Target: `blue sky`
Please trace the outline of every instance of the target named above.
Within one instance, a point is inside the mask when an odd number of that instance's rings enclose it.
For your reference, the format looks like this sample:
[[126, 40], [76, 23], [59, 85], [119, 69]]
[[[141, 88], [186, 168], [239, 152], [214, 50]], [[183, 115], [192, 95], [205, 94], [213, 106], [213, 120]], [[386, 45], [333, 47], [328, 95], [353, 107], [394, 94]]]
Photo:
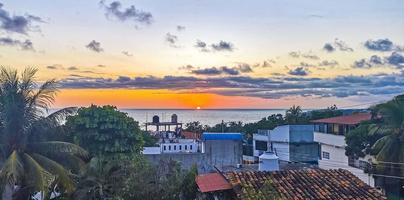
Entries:
[[[116, 88], [130, 90], [165, 90], [174, 94], [205, 93], [229, 97], [245, 97], [252, 98], [251, 102], [260, 102], [259, 107], [269, 106], [285, 107], [298, 102], [308, 106], [325, 106], [331, 99], [344, 106], [390, 98], [401, 92], [404, 61], [401, 61], [404, 49], [404, 1], [290, 1], [270, 0], [254, 1], [166, 0], [110, 1], [32, 0], [28, 1], [12, 0], [0, 1], [2, 14], [12, 19], [18, 15], [30, 20], [23, 34], [4, 27], [5, 19], [1, 21], [0, 36], [0, 47], [1, 65], [22, 69], [27, 66], [34, 66], [40, 69], [39, 80], [55, 77], [63, 82], [63, 89], [105, 89]], [[342, 95], [343, 89], [341, 85], [333, 87], [319, 87], [318, 81], [333, 85], [339, 80], [352, 78], [373, 80], [372, 81], [352, 84], [357, 90], [351, 88]], [[153, 77], [152, 81], [165, 81], [164, 76], [173, 76], [176, 81], [171, 87], [152, 83], [148, 85], [139, 82], [139, 78]], [[140, 15], [125, 16], [124, 10], [131, 9], [133, 5], [136, 12], [150, 15], [147, 21], [134, 19]], [[240, 82], [236, 77], [252, 78], [254, 82]], [[240, 107], [254, 107], [253, 103], [240, 105]], [[201, 82], [216, 82], [212, 85], [201, 85]], [[229, 81], [221, 86], [217, 79]], [[324, 48], [326, 44], [332, 45], [331, 51]], [[112, 8], [113, 3], [119, 3], [120, 7]], [[383, 44], [389, 45], [388, 49], [381, 49]], [[398, 92], [379, 92], [393, 89]], [[101, 82], [90, 87], [88, 83]], [[27, 48], [26, 40], [33, 43]], [[197, 47], [198, 41], [206, 45]], [[304, 88], [289, 85], [304, 85]], [[255, 84], [260, 80], [267, 83]], [[37, 16], [40, 20], [28, 17]]]

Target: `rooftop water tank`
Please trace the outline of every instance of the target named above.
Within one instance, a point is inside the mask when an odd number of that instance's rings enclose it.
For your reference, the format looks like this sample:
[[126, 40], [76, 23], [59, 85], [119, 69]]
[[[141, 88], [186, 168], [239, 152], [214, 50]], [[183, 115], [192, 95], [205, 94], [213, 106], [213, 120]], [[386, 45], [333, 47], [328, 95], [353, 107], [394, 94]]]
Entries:
[[273, 153], [271, 152], [266, 152], [259, 156], [259, 171], [278, 171], [279, 169], [279, 157]]
[[159, 123], [159, 116], [155, 115], [154, 115], [152, 119], [152, 122], [155, 123]]
[[175, 114], [174, 113], [171, 117], [171, 122], [173, 123], [177, 123], [178, 121], [178, 116]]

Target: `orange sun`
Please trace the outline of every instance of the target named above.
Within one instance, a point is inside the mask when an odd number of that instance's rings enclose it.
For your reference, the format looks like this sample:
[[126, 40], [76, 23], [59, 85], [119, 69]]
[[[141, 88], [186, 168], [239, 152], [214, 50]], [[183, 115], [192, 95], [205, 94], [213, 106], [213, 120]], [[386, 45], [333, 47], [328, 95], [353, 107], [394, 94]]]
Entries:
[[202, 108], [198, 106], [198, 107], [195, 108], [198, 110], [200, 110]]

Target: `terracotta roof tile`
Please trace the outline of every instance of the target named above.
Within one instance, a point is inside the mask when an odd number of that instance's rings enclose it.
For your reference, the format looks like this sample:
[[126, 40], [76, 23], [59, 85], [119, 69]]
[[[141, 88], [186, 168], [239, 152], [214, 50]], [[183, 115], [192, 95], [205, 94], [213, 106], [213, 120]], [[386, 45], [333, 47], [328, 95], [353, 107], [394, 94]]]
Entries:
[[388, 199], [375, 189], [367, 185], [358, 178], [348, 171], [340, 169], [336, 170], [310, 169], [307, 170], [295, 170], [268, 172], [249, 171], [245, 172], [230, 172], [226, 173], [226, 177], [232, 185], [237, 197], [250, 199], [255, 197], [260, 194], [264, 194], [269, 191], [261, 189], [269, 186], [268, 184], [273, 188], [273, 192], [283, 199], [303, 200], [310, 199], [321, 199], [325, 200], [330, 199], [335, 199], [382, 200]]
[[350, 115], [328, 118], [320, 119], [316, 120], [312, 120], [311, 122], [316, 123], [326, 123], [339, 124], [350, 125], [354, 125], [358, 124], [363, 121], [370, 120], [371, 118], [371, 114], [369, 113], [358, 113]]
[[228, 181], [220, 174], [218, 173], [211, 173], [207, 174], [199, 175], [196, 177], [196, 182], [198, 186], [200, 191], [204, 193], [205, 192], [211, 192], [216, 191], [227, 190], [232, 189], [232, 187]]

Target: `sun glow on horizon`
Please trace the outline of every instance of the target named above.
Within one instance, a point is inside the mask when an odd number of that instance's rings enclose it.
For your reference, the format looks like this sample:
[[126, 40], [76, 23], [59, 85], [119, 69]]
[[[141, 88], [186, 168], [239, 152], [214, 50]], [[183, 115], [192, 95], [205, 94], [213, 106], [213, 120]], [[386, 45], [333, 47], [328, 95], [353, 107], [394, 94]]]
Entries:
[[200, 110], [202, 108], [198, 106], [197, 108], [196, 106], [196, 110]]

